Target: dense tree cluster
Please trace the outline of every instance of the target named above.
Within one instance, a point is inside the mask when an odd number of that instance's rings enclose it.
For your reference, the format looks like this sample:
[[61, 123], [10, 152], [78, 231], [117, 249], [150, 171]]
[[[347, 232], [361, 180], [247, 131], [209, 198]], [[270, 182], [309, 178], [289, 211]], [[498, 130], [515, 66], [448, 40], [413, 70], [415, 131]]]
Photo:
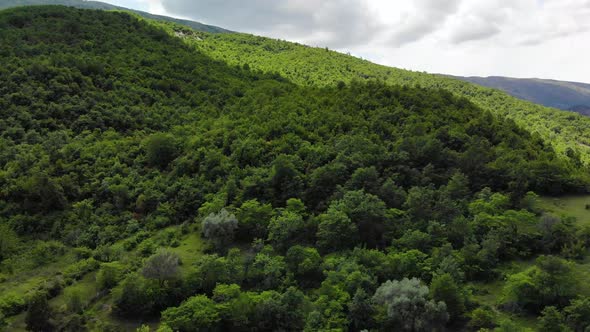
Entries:
[[[576, 299], [571, 264], [558, 257], [581, 258], [590, 242], [583, 229], [566, 219], [539, 213], [532, 190], [542, 193], [586, 192], [589, 182], [586, 168], [570, 158], [560, 158], [551, 147], [510, 120], [499, 118], [446, 91], [386, 85], [378, 81], [345, 83], [323, 88], [297, 86], [275, 74], [266, 74], [212, 60], [167, 33], [129, 15], [53, 7], [41, 7], [0, 11], [0, 44], [11, 46], [0, 49], [0, 270], [7, 274], [40, 266], [76, 248], [76, 264], [63, 275], [73, 281], [95, 270], [99, 296], [112, 295], [112, 313], [122, 319], [161, 319], [161, 331], [254, 331], [385, 330], [418, 331], [444, 330], [445, 326], [494, 326], [490, 313], [470, 300], [469, 282], [498, 279], [496, 268], [505, 260], [538, 258], [534, 267], [508, 278], [503, 309], [542, 314], [542, 325], [583, 325], [584, 299]], [[30, 329], [82, 330], [90, 321], [79, 293], [70, 292], [65, 314], [48, 310], [46, 300], [62, 290], [64, 282], [48, 289], [54, 292], [27, 298], [29, 314], [48, 318], [30, 322]], [[198, 233], [211, 244], [194, 264], [185, 264], [185, 257], [171, 250], [183, 235]], [[9, 316], [28, 308], [25, 302], [2, 297], [0, 309]]]

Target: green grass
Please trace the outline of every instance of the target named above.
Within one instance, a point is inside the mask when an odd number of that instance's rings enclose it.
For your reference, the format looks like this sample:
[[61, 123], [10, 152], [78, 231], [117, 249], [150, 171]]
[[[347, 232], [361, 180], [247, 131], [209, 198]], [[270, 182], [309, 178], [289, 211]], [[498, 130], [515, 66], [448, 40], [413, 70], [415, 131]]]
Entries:
[[53, 262], [49, 264], [30, 269], [17, 270], [14, 274], [8, 275], [4, 281], [0, 283], [0, 294], [4, 294], [8, 292], [16, 292], [21, 294], [34, 289], [41, 285], [48, 279], [61, 273], [68, 266], [76, 262], [76, 259], [73, 253], [69, 252], [58, 258]]
[[183, 266], [190, 266], [195, 264], [201, 256], [206, 245], [197, 232], [194, 232], [189, 234], [186, 238], [182, 240], [179, 246], [175, 248], [172, 248], [169, 250], [179, 255]]
[[543, 197], [539, 200], [541, 208], [558, 216], [566, 216], [575, 217], [579, 225], [590, 225], [590, 210], [586, 209], [586, 205], [590, 203], [590, 196], [586, 195], [580, 195], [576, 196], [550, 197]]

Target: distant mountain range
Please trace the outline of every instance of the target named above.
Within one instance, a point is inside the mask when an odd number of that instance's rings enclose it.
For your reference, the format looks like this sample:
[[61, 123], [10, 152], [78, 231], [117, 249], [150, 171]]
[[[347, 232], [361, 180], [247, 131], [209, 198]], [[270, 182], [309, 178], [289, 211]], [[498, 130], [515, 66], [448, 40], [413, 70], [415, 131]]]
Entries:
[[563, 81], [539, 79], [523, 79], [504, 77], [463, 77], [451, 76], [451, 77], [469, 82], [487, 87], [498, 89], [506, 92], [515, 97], [546, 106], [560, 109], [573, 111], [590, 116], [590, 84]]
[[84, 9], [111, 10], [123, 10], [133, 12], [145, 18], [164, 21], [172, 22], [188, 26], [196, 30], [211, 33], [228, 33], [233, 32], [219, 27], [208, 25], [193, 21], [174, 18], [160, 15], [156, 15], [145, 12], [96, 1], [74, 0], [0, 0], [0, 9], [12, 8], [12, 7], [36, 5], [60, 5]]

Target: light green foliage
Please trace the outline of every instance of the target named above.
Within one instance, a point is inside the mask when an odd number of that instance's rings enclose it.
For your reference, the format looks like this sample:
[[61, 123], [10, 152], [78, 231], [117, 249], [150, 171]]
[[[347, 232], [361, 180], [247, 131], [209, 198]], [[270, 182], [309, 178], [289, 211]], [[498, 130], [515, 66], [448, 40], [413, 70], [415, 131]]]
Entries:
[[322, 285], [317, 298], [313, 303], [316, 310], [310, 313], [307, 318], [306, 331], [315, 331], [322, 330], [327, 331], [340, 330], [344, 330], [346, 326], [350, 323], [347, 316], [344, 313], [344, 309], [350, 301], [351, 297], [346, 291], [337, 286], [329, 285]]
[[137, 331], [135, 332], [149, 332], [151, 331], [149, 326], [147, 325], [143, 325], [141, 326], [135, 330]]
[[162, 320], [164, 324], [177, 331], [201, 331], [213, 328], [220, 321], [219, 313], [213, 301], [202, 295], [197, 295], [189, 299], [177, 308], [169, 308], [162, 313]]
[[577, 196], [549, 197], [541, 197], [539, 204], [542, 209], [546, 210], [559, 217], [564, 216], [568, 216], [575, 217], [577, 222], [581, 225], [590, 225], [590, 211], [587, 207], [590, 203], [590, 197], [582, 195]]
[[538, 312], [546, 306], [553, 305], [563, 305], [576, 296], [579, 286], [574, 275], [572, 264], [559, 258], [551, 256], [541, 256], [536, 261], [536, 265], [523, 272], [511, 275], [504, 290], [504, 303], [516, 305], [533, 312]]

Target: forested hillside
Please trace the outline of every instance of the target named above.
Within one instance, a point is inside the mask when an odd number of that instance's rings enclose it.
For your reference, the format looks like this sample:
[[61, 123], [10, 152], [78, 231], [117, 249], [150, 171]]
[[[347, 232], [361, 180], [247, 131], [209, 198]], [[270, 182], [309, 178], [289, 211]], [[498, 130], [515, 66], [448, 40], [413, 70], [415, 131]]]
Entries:
[[[128, 14], [51, 6], [0, 10], [0, 46], [0, 87], [0, 325], [11, 331], [152, 331], [411, 331], [474, 330], [497, 327], [509, 331], [528, 325], [542, 330], [554, 323], [578, 329], [589, 325], [584, 313], [590, 306], [587, 271], [580, 265], [590, 241], [589, 229], [569, 219], [542, 213], [535, 194], [587, 193], [589, 188], [588, 170], [576, 155], [559, 156], [550, 144], [511, 121], [444, 90], [387, 84], [376, 80], [312, 86], [254, 69], [257, 64], [235, 66], [216, 59], [162, 30]], [[529, 262], [525, 270], [510, 273], [505, 267], [512, 262]], [[489, 285], [499, 286], [497, 302], [490, 303]], [[317, 75], [315, 70], [294, 78]]]
[[[185, 31], [185, 39], [201, 51], [215, 59], [226, 61], [231, 64], [246, 65], [251, 68], [268, 72], [276, 72], [298, 84], [318, 86], [335, 86], [339, 81], [348, 82], [355, 80], [378, 80], [389, 84], [413, 87], [417, 85], [429, 89], [445, 89], [458, 96], [464, 97], [483, 109], [502, 117], [513, 119], [516, 123], [532, 133], [537, 133], [561, 153], [572, 155], [580, 153], [584, 162], [590, 162], [590, 118], [571, 112], [561, 111], [545, 107], [515, 98], [503, 92], [439, 75], [415, 72], [377, 65], [367, 61], [321, 48], [315, 48], [293, 43], [245, 34], [210, 35]], [[176, 26], [175, 31], [183, 31], [182, 27]]]

